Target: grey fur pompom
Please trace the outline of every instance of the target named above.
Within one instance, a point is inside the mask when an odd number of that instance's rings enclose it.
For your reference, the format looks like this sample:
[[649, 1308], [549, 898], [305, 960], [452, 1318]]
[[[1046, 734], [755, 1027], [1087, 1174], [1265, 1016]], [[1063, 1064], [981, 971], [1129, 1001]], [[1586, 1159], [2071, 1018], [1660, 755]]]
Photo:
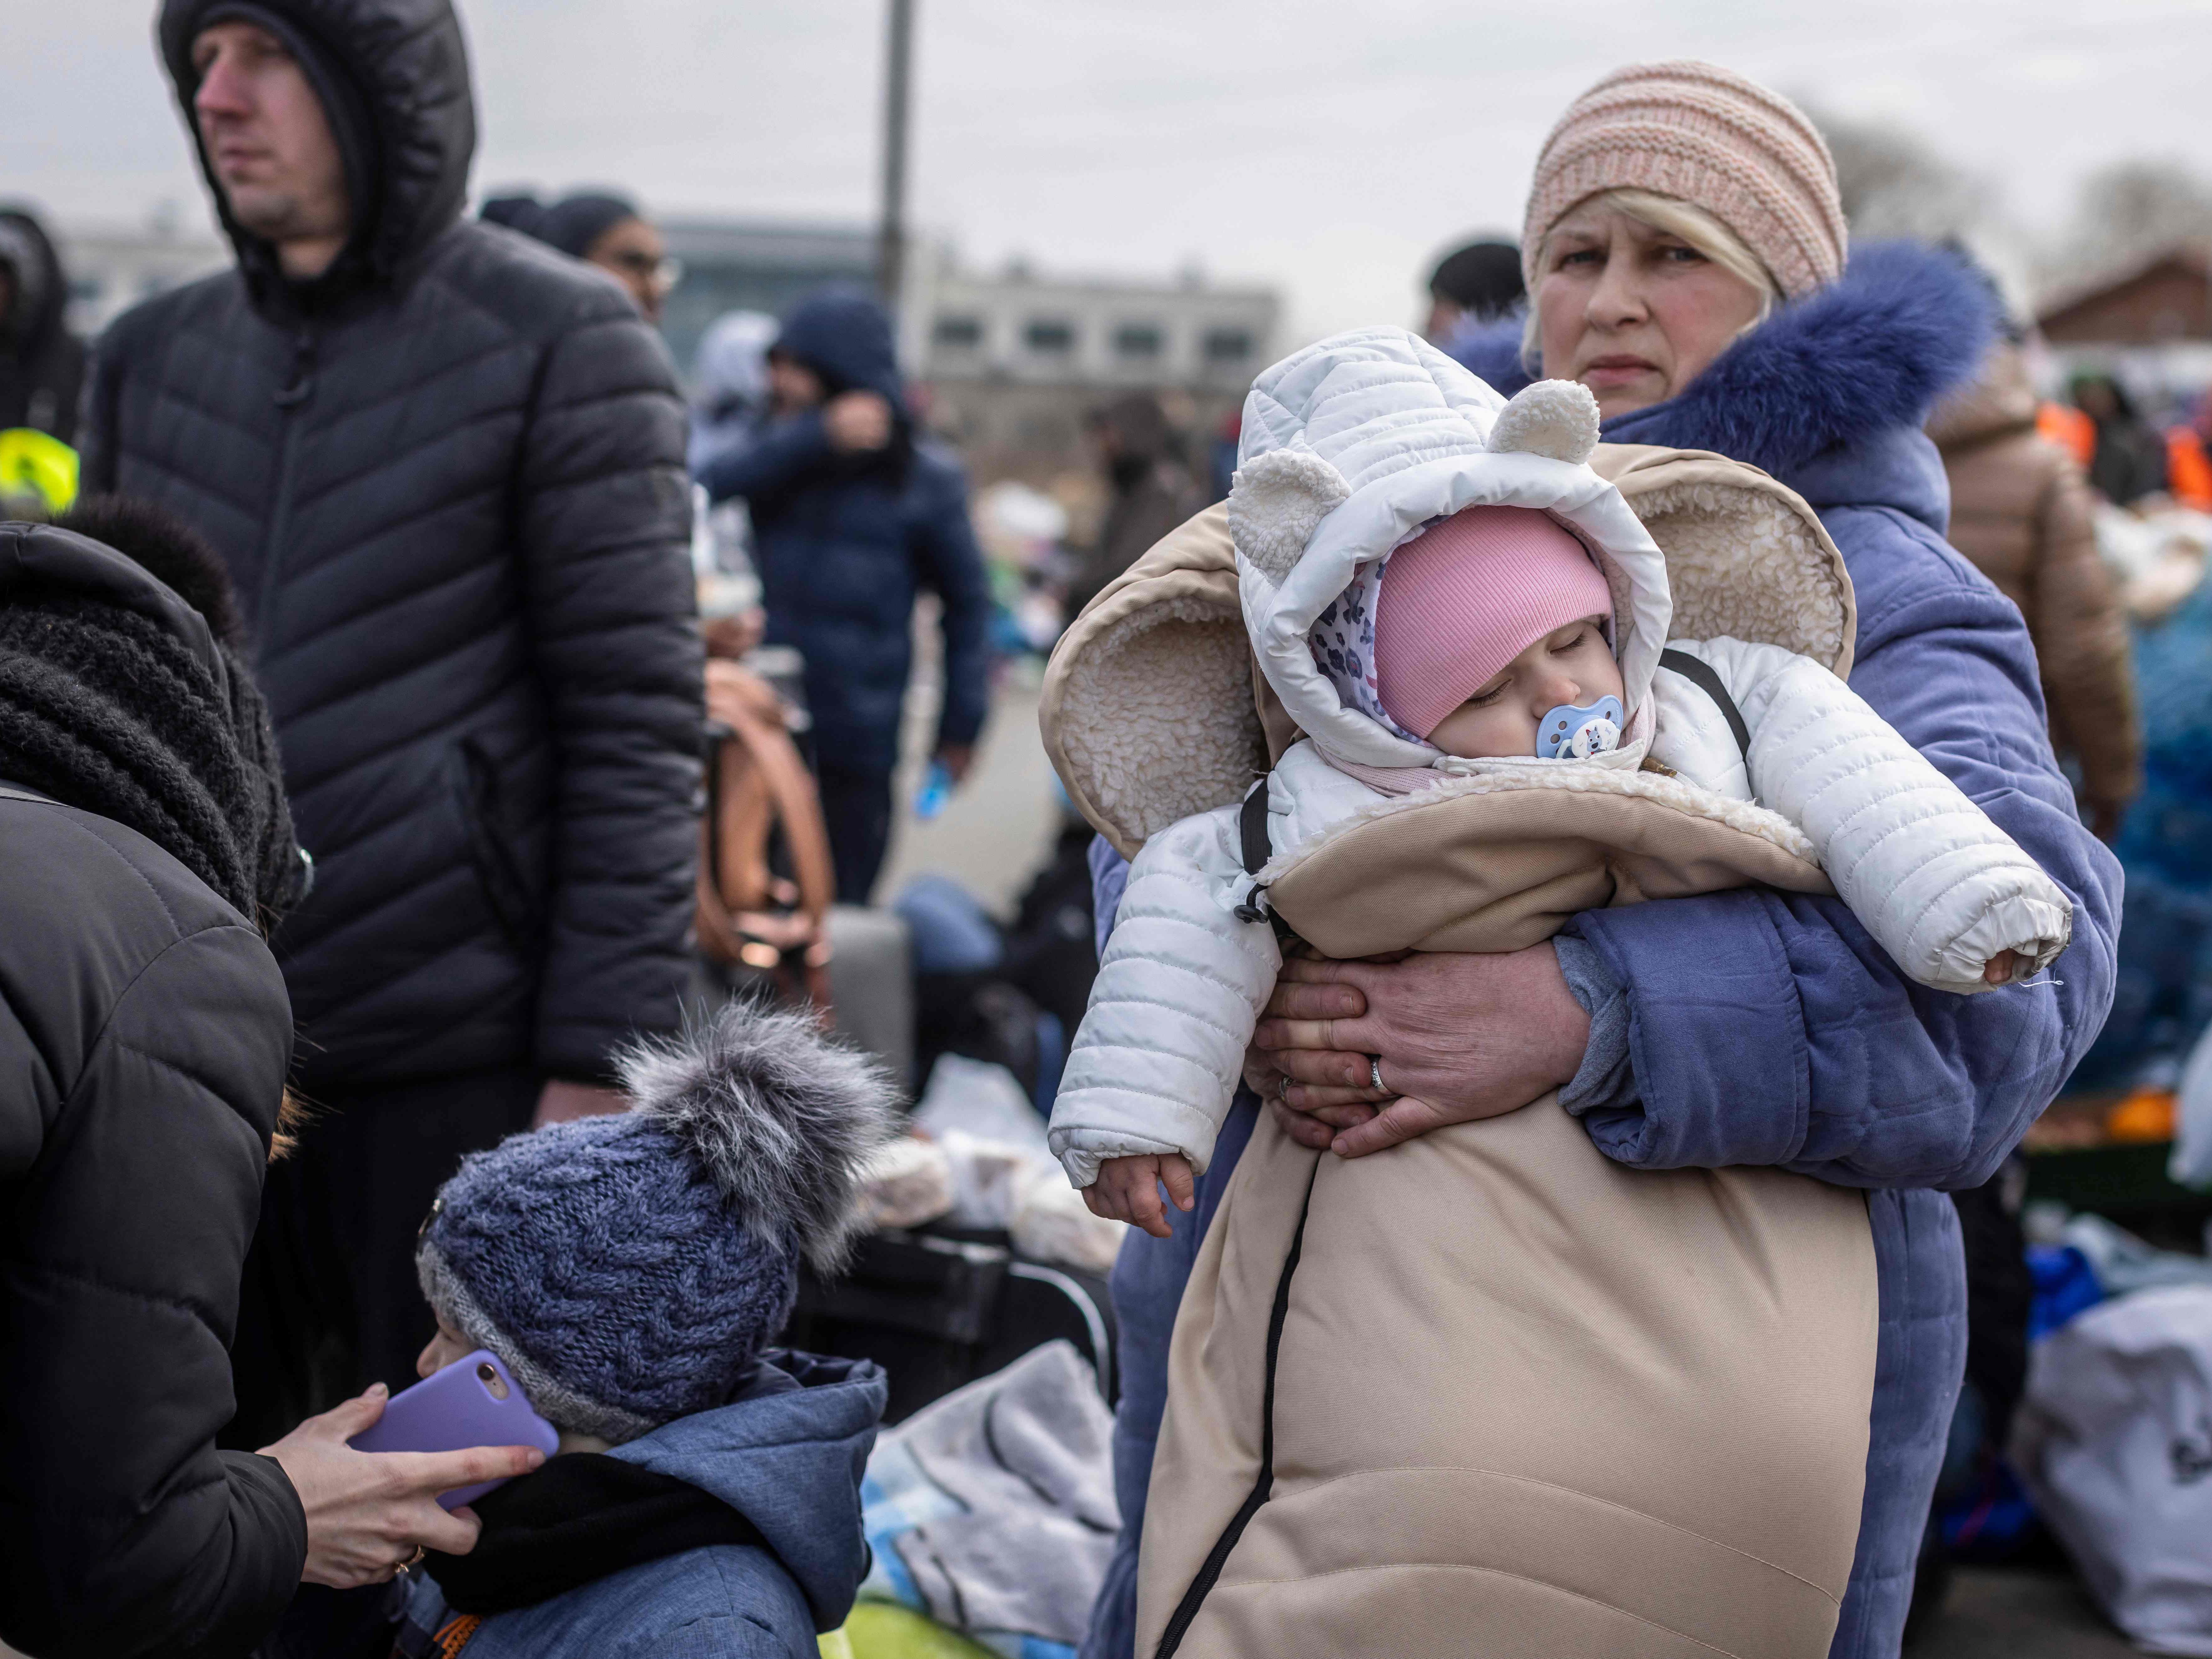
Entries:
[[857, 1204], [860, 1171], [872, 1153], [896, 1133], [894, 1085], [873, 1059], [826, 1038], [811, 1015], [733, 1002], [677, 1038], [639, 1041], [616, 1056], [622, 1085], [641, 1112], [650, 1114], [687, 1140], [748, 1227], [790, 1242], [818, 1272], [835, 1272], [865, 1222]]

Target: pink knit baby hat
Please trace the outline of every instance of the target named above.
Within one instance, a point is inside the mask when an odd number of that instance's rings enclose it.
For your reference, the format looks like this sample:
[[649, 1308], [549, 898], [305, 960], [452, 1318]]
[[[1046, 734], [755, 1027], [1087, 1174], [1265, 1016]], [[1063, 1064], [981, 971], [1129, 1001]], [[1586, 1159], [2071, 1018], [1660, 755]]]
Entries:
[[1532, 642], [1580, 618], [1613, 613], [1607, 580], [1579, 541], [1543, 511], [1525, 507], [1484, 506], [1467, 508], [1432, 526], [1392, 553], [1382, 572], [1376, 609], [1375, 659], [1379, 700], [1393, 720], [1424, 738]]
[[1522, 240], [1524, 271], [1532, 294], [1538, 285], [1543, 241], [1560, 219], [1590, 196], [1617, 188], [1640, 189], [1700, 206], [1735, 233], [1759, 258], [1788, 297], [1796, 298], [1835, 281], [1845, 263], [1847, 233], [1832, 159], [1822, 136], [1791, 100], [1728, 70], [1692, 60], [1627, 65], [1605, 76], [1570, 106], [1545, 141], [1534, 174]]

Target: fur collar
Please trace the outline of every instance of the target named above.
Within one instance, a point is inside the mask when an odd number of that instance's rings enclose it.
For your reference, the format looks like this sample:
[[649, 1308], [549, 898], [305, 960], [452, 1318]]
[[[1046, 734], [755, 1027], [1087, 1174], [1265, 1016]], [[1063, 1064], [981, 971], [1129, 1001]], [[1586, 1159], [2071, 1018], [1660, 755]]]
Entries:
[[[1918, 428], [1939, 399], [1972, 378], [1994, 337], [1996, 318], [1988, 288], [1958, 258], [1918, 244], [1892, 242], [1863, 246], [1838, 283], [1784, 307], [1723, 355], [1680, 396], [1604, 422], [1604, 441], [1712, 451], [1784, 477], [1831, 450], [1854, 447], [1898, 428]], [[1509, 396], [1533, 378], [1520, 359], [1521, 321], [1516, 318], [1462, 337], [1453, 355], [1496, 390]]]

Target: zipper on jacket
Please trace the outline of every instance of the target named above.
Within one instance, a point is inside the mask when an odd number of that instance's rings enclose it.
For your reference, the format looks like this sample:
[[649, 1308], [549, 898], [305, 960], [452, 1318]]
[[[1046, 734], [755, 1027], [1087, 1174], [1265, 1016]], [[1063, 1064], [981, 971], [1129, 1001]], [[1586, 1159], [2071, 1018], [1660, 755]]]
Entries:
[[292, 369], [289, 381], [273, 395], [281, 416], [282, 433], [270, 515], [264, 532], [258, 598], [254, 625], [257, 662], [263, 658], [275, 635], [273, 610], [281, 550], [288, 520], [295, 452], [302, 411], [312, 398], [317, 341], [312, 331], [303, 326], [294, 335]]

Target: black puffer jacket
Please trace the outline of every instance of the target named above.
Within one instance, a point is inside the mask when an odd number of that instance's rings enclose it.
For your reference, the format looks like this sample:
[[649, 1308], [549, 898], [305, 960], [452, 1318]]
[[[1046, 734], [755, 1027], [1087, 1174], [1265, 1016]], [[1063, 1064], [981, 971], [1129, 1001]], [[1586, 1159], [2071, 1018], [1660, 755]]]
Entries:
[[[319, 880], [276, 941], [300, 1023], [302, 1085], [363, 1085], [517, 1065], [590, 1079], [624, 1035], [676, 1027], [691, 912], [702, 678], [689, 559], [684, 412], [665, 349], [611, 280], [506, 230], [458, 220], [475, 133], [465, 50], [448, 0], [264, 0], [222, 6], [284, 37], [322, 94], [365, 216], [331, 272], [308, 285], [284, 282], [269, 245], [228, 223], [240, 268], [155, 299], [120, 319], [98, 344], [82, 441], [87, 486], [155, 498], [207, 534], [230, 563], [283, 750], [296, 823]], [[191, 39], [216, 0], [166, 0], [159, 39], [189, 113]]]
[[[229, 1358], [244, 1261], [290, 1054], [291, 1024], [282, 975], [257, 930], [177, 857], [132, 828], [78, 806], [22, 797], [15, 773], [27, 757], [9, 748], [0, 757], [0, 1640], [38, 1656], [241, 1653], [271, 1627], [296, 1589], [307, 1547], [305, 1517], [289, 1482], [273, 1460], [215, 1449], [234, 1405]], [[66, 532], [11, 526], [0, 532], [0, 604], [11, 603], [29, 572], [164, 627], [204, 662], [216, 656], [204, 621], [142, 571]], [[20, 678], [9, 678], [10, 711], [24, 710]]]

